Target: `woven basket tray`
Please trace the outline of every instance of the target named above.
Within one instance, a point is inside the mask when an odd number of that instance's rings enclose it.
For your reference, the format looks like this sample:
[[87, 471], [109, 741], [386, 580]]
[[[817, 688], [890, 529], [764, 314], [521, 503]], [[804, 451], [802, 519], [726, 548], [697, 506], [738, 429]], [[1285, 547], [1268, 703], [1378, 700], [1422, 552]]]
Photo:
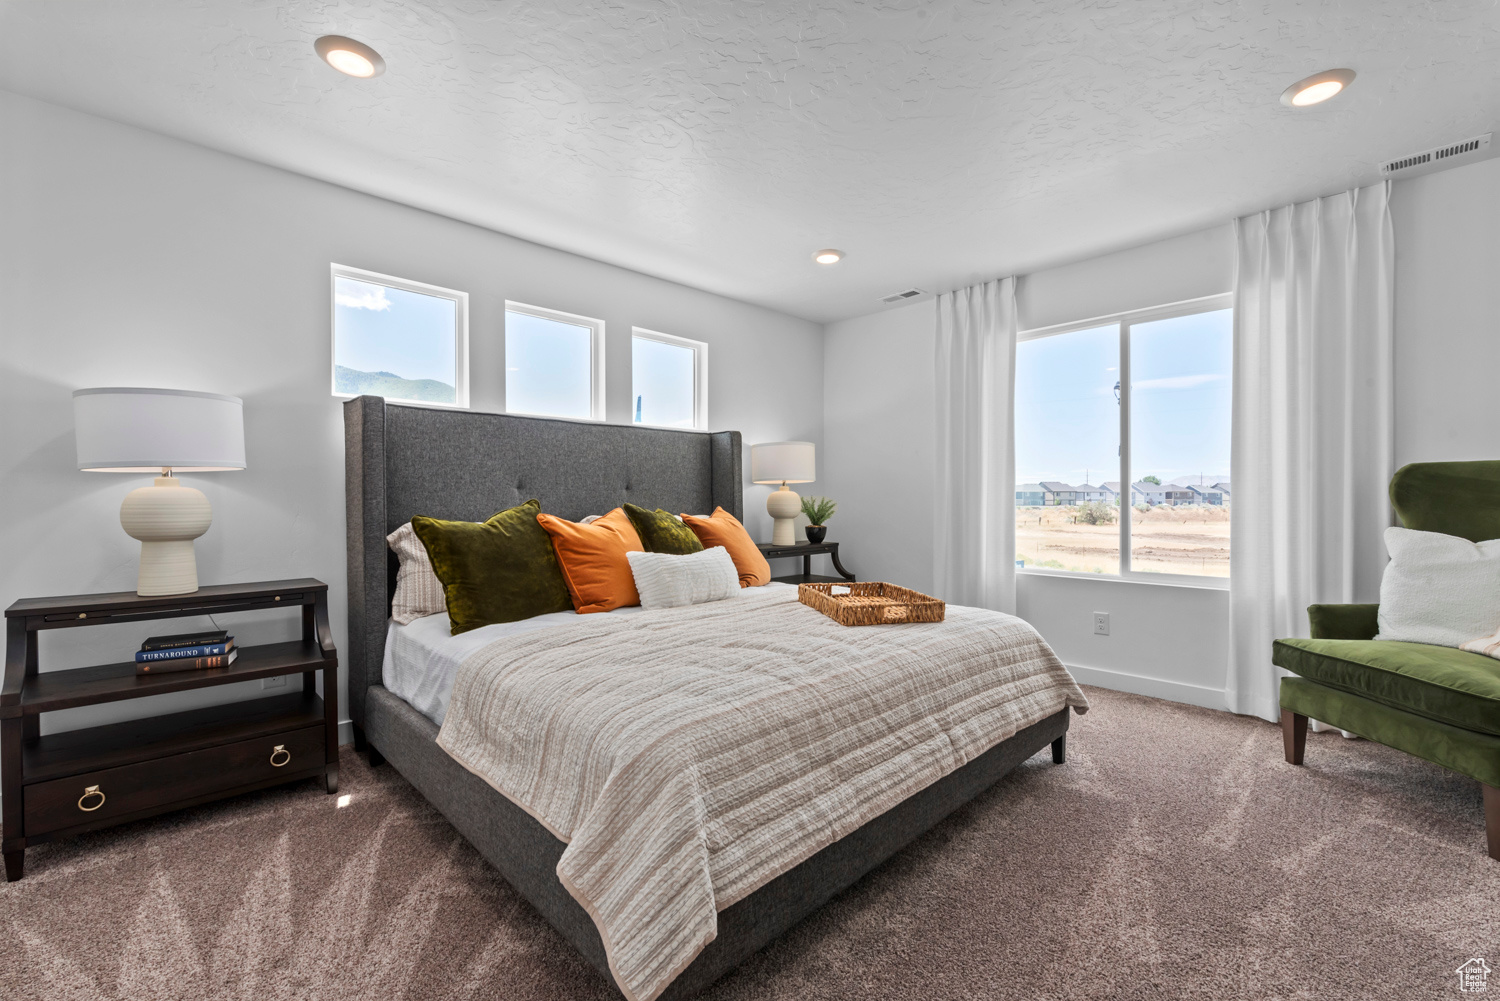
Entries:
[[[799, 585], [799, 601], [846, 626], [944, 621], [945, 605], [943, 601], [913, 590], [884, 582], [860, 583], [804, 583]], [[846, 589], [847, 593], [833, 593], [835, 588]]]

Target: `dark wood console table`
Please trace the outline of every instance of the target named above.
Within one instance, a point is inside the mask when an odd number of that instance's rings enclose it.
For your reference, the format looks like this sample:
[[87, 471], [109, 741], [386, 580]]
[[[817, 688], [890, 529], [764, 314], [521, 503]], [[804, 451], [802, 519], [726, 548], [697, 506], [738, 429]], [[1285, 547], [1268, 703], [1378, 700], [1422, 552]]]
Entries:
[[[803, 561], [803, 571], [801, 575], [794, 575], [772, 578], [776, 581], [787, 583], [836, 582], [851, 582], [856, 580], [855, 575], [842, 566], [839, 556], [839, 542], [811, 543], [805, 542], [782, 546], [768, 543], [757, 544], [758, 549], [768, 559], [800, 557]], [[842, 576], [836, 577], [811, 574], [811, 556], [829, 554], [836, 570]]]
[[[25, 847], [280, 783], [321, 776], [329, 793], [338, 791], [337, 655], [329, 626], [326, 584], [313, 578], [248, 584], [208, 586], [186, 595], [143, 597], [131, 592], [18, 600], [6, 610], [7, 640], [3, 685], [0, 689], [0, 805], [3, 809], [2, 849], [8, 881], [21, 879]], [[240, 611], [300, 607], [301, 640], [240, 648], [236, 661], [224, 668], [137, 675], [134, 661], [70, 670], [39, 672], [38, 633], [43, 630]], [[50, 711], [296, 673], [304, 675], [303, 691], [41, 736], [40, 715]], [[315, 678], [322, 671], [324, 698], [316, 695]]]

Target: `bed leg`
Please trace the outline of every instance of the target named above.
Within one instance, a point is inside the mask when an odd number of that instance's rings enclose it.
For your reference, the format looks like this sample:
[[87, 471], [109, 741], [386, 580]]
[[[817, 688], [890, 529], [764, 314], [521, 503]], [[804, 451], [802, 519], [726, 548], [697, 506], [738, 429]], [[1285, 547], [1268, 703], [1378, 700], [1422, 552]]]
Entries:
[[1482, 788], [1486, 830], [1487, 847], [1489, 857], [1500, 861], [1500, 789], [1481, 783]]
[[356, 752], [367, 753], [369, 764], [372, 768], [382, 765], [385, 761], [384, 756], [371, 744], [361, 728], [357, 725], [353, 725], [354, 744]]
[[1308, 725], [1308, 717], [1283, 708], [1281, 714], [1281, 723], [1283, 738], [1285, 761], [1294, 765], [1303, 765]]
[[1063, 764], [1066, 760], [1066, 734], [1063, 734], [1051, 742], [1052, 758], [1055, 764]]

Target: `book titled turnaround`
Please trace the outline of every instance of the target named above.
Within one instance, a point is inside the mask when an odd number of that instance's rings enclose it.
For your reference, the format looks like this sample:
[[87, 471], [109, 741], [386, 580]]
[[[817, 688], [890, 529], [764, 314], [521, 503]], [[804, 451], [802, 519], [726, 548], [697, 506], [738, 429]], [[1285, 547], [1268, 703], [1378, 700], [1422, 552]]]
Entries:
[[152, 674], [180, 672], [213, 668], [227, 667], [234, 662], [238, 655], [238, 650], [230, 650], [226, 653], [209, 656], [188, 656], [154, 661], [136, 662], [136, 674]]
[[220, 642], [155, 649], [143, 649], [134, 655], [137, 663], [155, 662], [191, 658], [202, 658], [228, 654], [233, 648], [233, 638], [229, 637]]

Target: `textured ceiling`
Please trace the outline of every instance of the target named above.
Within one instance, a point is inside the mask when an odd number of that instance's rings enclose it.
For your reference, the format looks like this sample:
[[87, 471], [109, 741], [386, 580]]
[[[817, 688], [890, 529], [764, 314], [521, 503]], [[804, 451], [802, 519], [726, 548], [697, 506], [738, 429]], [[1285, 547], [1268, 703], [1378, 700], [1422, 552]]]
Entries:
[[[1500, 125], [1500, 6], [1493, 0], [1082, 0], [1075, 2], [776, 0], [557, 0], [549, 3], [437, 0], [380, 4], [257, 0], [6, 0], [0, 6], [0, 87], [302, 172], [564, 249], [821, 321], [875, 311], [880, 296], [912, 285], [938, 291], [1211, 225], [1245, 212], [1373, 181], [1381, 160]], [[372, 44], [387, 59], [387, 74], [365, 82], [336, 74], [312, 54], [314, 37], [341, 32]], [[1277, 98], [1292, 80], [1335, 66], [1355, 67], [1360, 77], [1344, 96], [1315, 109], [1289, 110]], [[847, 251], [843, 264], [820, 268], [809, 256], [826, 245]]]

